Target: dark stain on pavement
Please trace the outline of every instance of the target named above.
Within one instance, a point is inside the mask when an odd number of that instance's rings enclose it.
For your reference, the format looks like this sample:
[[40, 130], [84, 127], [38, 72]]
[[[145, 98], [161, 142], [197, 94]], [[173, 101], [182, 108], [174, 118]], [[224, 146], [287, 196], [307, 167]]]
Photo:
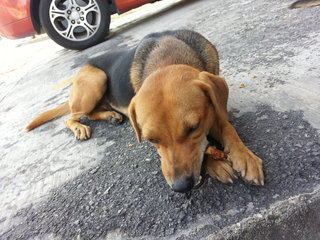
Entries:
[[[230, 225], [258, 211], [259, 207], [267, 207], [279, 200], [307, 191], [320, 182], [320, 141], [319, 134], [308, 122], [303, 119], [303, 112], [299, 111], [278, 112], [267, 106], [259, 106], [255, 112], [250, 112], [237, 117], [235, 110], [231, 116], [231, 120], [245, 144], [264, 160], [264, 167], [266, 178], [264, 187], [257, 187], [249, 185], [240, 180], [233, 184], [223, 184], [211, 179], [201, 189], [192, 191], [191, 198], [187, 199], [185, 195], [172, 192], [166, 183], [161, 173], [159, 158], [154, 149], [145, 143], [136, 144], [135, 136], [128, 122], [121, 126], [114, 127], [110, 124], [99, 122], [93, 122], [91, 126], [99, 142], [116, 141], [113, 146], [106, 148], [104, 160], [98, 165], [52, 191], [48, 200], [28, 207], [19, 211], [14, 217], [23, 221], [0, 237], [2, 239], [27, 239], [44, 236], [51, 233], [63, 239], [93, 239], [104, 238], [109, 233], [120, 231], [124, 238], [135, 237], [142, 239], [148, 239], [152, 236], [159, 238], [164, 238], [173, 234], [178, 230], [187, 228], [197, 220], [199, 216], [211, 215], [213, 223], [205, 225], [204, 228], [213, 232]], [[113, 152], [121, 154], [116, 156]]]

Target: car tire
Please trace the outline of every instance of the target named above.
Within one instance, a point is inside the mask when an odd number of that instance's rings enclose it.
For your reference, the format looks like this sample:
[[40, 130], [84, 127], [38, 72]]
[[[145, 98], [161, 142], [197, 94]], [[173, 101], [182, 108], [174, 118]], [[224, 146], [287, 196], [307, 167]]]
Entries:
[[39, 10], [40, 21], [44, 29], [51, 39], [60, 45], [66, 48], [80, 50], [93, 46], [103, 41], [109, 30], [110, 22], [110, 14], [108, 11], [108, 3], [104, 0], [41, 0]]

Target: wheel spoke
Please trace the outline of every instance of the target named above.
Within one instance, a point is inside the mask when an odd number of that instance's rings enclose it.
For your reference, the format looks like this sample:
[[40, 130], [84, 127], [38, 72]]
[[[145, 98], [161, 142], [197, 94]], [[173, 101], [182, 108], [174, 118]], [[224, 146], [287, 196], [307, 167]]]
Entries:
[[54, 19], [58, 17], [61, 17], [66, 18], [66, 16], [67, 14], [65, 10], [62, 10], [58, 8], [57, 7], [54, 3], [53, 5], [52, 3], [50, 13], [52, 19]]
[[74, 0], [69, 0], [69, 8], [72, 7], [78, 6], [77, 2]]
[[98, 23], [93, 24], [92, 20], [91, 22], [85, 19], [85, 20], [82, 25], [86, 25], [88, 28], [95, 29], [97, 26], [98, 25], [100, 24]]
[[86, 30], [87, 34], [87, 37], [91, 36], [95, 31], [96, 29], [96, 27], [89, 24], [89, 23], [86, 23], [82, 24], [82, 27]]
[[66, 18], [66, 16], [65, 12], [57, 11], [51, 11], [51, 18], [53, 19], [57, 19], [55, 18], [61, 17]]
[[74, 32], [73, 32], [75, 28], [75, 26], [71, 24], [69, 24], [68, 28], [60, 34], [64, 35], [66, 38], [71, 39], [75, 39], [74, 34]]
[[89, 0], [89, 1], [88, 5], [84, 7], [84, 11], [87, 13], [88, 12], [93, 12], [91, 11], [99, 12], [98, 6], [96, 2], [92, 0]]

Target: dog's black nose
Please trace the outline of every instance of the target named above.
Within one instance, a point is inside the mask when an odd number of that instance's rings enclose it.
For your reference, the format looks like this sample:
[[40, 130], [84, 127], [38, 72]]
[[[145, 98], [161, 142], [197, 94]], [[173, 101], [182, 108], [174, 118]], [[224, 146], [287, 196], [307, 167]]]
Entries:
[[193, 187], [195, 182], [193, 176], [186, 176], [188, 177], [183, 177], [174, 181], [172, 187], [172, 188], [175, 192], [179, 192], [184, 193], [190, 191]]

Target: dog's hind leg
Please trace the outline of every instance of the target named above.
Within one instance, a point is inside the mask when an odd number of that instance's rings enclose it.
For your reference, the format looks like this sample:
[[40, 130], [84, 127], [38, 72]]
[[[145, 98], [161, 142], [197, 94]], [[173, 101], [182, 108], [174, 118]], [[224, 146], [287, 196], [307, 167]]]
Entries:
[[123, 122], [123, 118], [122, 115], [114, 111], [104, 111], [94, 110], [93, 112], [88, 115], [89, 120], [105, 120], [115, 125], [117, 125]]
[[80, 123], [79, 121], [83, 116], [91, 114], [103, 96], [106, 90], [107, 86], [107, 76], [105, 72], [98, 68], [94, 67], [90, 65], [86, 65], [81, 68], [75, 79], [73, 84], [69, 101], [70, 113], [71, 111], [70, 117], [66, 121], [66, 127], [70, 129], [74, 133], [76, 138], [82, 140], [88, 139], [91, 135], [91, 131], [90, 127]]

